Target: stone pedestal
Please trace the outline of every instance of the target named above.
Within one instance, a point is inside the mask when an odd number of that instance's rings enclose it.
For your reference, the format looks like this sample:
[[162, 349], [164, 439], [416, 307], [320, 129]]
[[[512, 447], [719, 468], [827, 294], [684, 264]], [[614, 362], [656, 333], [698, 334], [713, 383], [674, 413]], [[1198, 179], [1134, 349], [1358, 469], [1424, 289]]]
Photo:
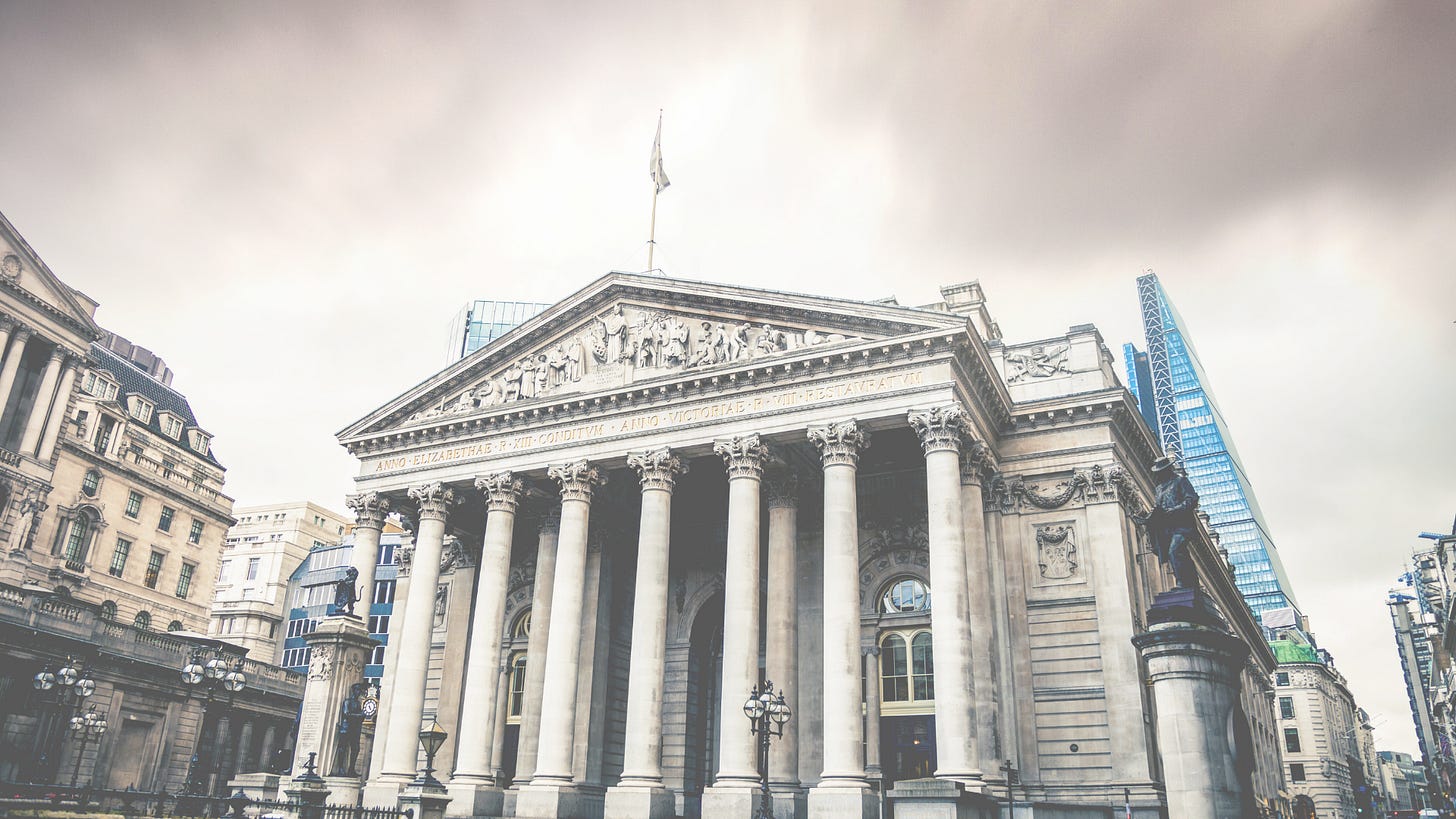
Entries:
[[954, 780], [938, 779], [901, 780], [886, 794], [896, 819], [999, 819], [1000, 808], [997, 801], [973, 789], [968, 791], [963, 783]]
[[1240, 816], [1243, 786], [1237, 772], [1230, 720], [1239, 701], [1239, 675], [1249, 652], [1247, 646], [1224, 627], [1204, 595], [1194, 590], [1179, 590], [1158, 596], [1147, 615], [1149, 630], [1132, 638], [1146, 664], [1157, 716], [1156, 728], [1163, 765], [1169, 816], [1185, 819], [1223, 819]]
[[[362, 618], [349, 615], [332, 615], [322, 619], [315, 631], [304, 638], [311, 651], [307, 682], [300, 711], [293, 770], [300, 771], [309, 753], [316, 753], [316, 763], [321, 773], [334, 774], [340, 710], [354, 683], [363, 683], [363, 669], [374, 643]], [[357, 753], [354, 762], [356, 772], [359, 763]], [[354, 775], [356, 793], [359, 778]]]
[[704, 790], [702, 798], [702, 817], [721, 817], [725, 819], [752, 819], [756, 816], [761, 797], [758, 787], [730, 786], [710, 786]]
[[325, 807], [330, 794], [326, 783], [310, 769], [306, 769], [306, 773], [294, 779], [284, 791], [285, 797], [295, 805], [297, 819], [322, 819]]
[[268, 773], [249, 773], [239, 775], [228, 782], [228, 789], [229, 793], [243, 792], [249, 799], [257, 801], [271, 801], [277, 798], [280, 793], [280, 775]]
[[446, 808], [451, 800], [443, 785], [436, 781], [423, 782], [416, 780], [406, 786], [401, 792], [398, 798], [398, 805], [401, 810], [412, 810], [414, 819], [443, 819]]
[[605, 819], [671, 819], [676, 816], [675, 794], [663, 787], [652, 787], [616, 786], [608, 789], [605, 795], [604, 815]]
[[339, 806], [358, 806], [362, 795], [362, 782], [358, 776], [328, 776], [323, 778], [329, 791], [328, 804]]
[[807, 794], [804, 789], [796, 787], [788, 787], [782, 788], [774, 786], [771, 797], [773, 816], [777, 819], [802, 819], [807, 813]]
[[880, 819], [880, 803], [878, 794], [869, 788], [841, 787], [814, 787], [809, 790], [807, 801], [809, 819]]
[[469, 782], [457, 782], [452, 780], [447, 788], [450, 801], [448, 814], [452, 817], [492, 817], [505, 815], [503, 806], [504, 798], [502, 789], [489, 783]]
[[515, 815], [521, 819], [603, 819], [604, 799], [601, 791], [584, 789], [571, 785], [533, 784], [521, 788], [516, 798]]

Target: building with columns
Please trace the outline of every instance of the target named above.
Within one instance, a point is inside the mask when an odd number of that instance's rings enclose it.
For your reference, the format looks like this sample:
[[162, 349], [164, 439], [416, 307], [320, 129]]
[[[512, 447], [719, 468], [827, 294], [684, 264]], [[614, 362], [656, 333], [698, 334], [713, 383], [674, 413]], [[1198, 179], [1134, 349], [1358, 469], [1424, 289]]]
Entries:
[[[1102, 816], [1125, 800], [1136, 817], [1166, 816], [1164, 765], [1143, 663], [1132, 641], [1154, 596], [1172, 585], [1131, 516], [1146, 510], [1153, 488], [1147, 467], [1160, 453], [1096, 328], [1080, 324], [1058, 338], [1005, 342], [976, 282], [941, 289], [943, 301], [918, 308], [613, 272], [599, 279], [344, 429], [338, 438], [360, 460], [353, 562], [368, 588], [385, 514], [402, 514], [413, 536], [397, 553], [399, 575], [366, 804], [391, 806], [421, 766], [417, 734], [433, 719], [449, 730], [450, 816], [589, 817], [751, 817], [759, 799], [760, 772], [742, 701], [765, 678], [781, 689], [794, 715], [770, 749], [767, 774], [777, 817], [884, 816], [886, 803], [928, 793], [965, 816], [997, 816], [1010, 793], [1020, 816]], [[1200, 573], [1249, 660], [1230, 675], [1246, 701], [1267, 708], [1273, 656], [1206, 533], [1196, 541]], [[1279, 782], [1277, 749], [1241, 740], [1236, 766], [1258, 799]], [[462, 671], [440, 670], [435, 646], [442, 606], [469, 589], [473, 600], [447, 628]], [[1237, 697], [1214, 719], [1220, 736], [1251, 732]], [[473, 587], [440, 581], [454, 550], [474, 565]], [[430, 697], [433, 679], [459, 695]]]
[[[244, 657], [244, 649], [204, 637], [222, 537], [232, 523], [232, 500], [221, 491], [225, 473], [186, 398], [170, 386], [171, 372], [156, 356], [95, 324], [96, 302], [60, 281], [4, 216], [0, 217], [0, 542], [0, 781], [54, 783], [74, 777], [99, 787], [178, 790], [190, 779], [198, 789], [222, 788], [233, 771], [255, 769], [288, 743], [303, 677]], [[247, 688], [233, 696], [209, 701], [182, 682], [181, 669], [198, 653], [218, 657], [247, 676]], [[80, 742], [66, 730], [70, 719], [88, 709], [106, 718], [110, 729], [98, 742]], [[87, 697], [73, 698], [74, 687], [34, 685], [63, 668], [80, 669]]]

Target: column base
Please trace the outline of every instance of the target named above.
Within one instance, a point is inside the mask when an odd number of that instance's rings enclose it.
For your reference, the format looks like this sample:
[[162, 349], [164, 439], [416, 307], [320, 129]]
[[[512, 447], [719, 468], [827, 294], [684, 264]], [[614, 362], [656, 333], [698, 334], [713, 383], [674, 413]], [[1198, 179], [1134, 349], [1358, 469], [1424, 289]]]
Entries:
[[453, 819], [467, 819], [471, 817], [504, 817], [504, 798], [502, 790], [494, 785], [478, 781], [463, 781], [457, 782], [452, 780], [446, 788], [451, 801], [444, 815]]
[[897, 819], [999, 819], [1002, 810], [996, 800], [980, 793], [968, 791], [961, 781], [937, 778], [899, 781], [886, 795]]
[[702, 795], [702, 817], [717, 819], [754, 819], [762, 796], [756, 783], [752, 786], [713, 785], [705, 789]]
[[814, 787], [809, 790], [807, 798], [808, 819], [880, 819], [880, 800], [878, 794], [866, 788], [850, 787]]
[[629, 785], [608, 788], [605, 795], [604, 812], [605, 819], [671, 819], [676, 816], [675, 793], [661, 786]]
[[367, 808], [396, 808], [401, 791], [410, 782], [409, 778], [382, 774], [366, 783], [362, 791], [362, 805]]
[[603, 819], [604, 800], [601, 792], [584, 790], [572, 785], [540, 785], [532, 784], [522, 788], [516, 797], [515, 814], [520, 819]]
[[443, 786], [436, 784], [412, 784], [403, 789], [398, 800], [398, 807], [403, 810], [412, 809], [414, 819], [443, 819], [448, 804], [452, 801]]
[[807, 796], [805, 790], [799, 787], [790, 785], [771, 785], [771, 802], [774, 819], [804, 819], [807, 814]]
[[330, 792], [329, 803], [336, 805], [353, 806], [359, 803], [362, 787], [359, 777], [355, 776], [328, 776], [324, 778]]

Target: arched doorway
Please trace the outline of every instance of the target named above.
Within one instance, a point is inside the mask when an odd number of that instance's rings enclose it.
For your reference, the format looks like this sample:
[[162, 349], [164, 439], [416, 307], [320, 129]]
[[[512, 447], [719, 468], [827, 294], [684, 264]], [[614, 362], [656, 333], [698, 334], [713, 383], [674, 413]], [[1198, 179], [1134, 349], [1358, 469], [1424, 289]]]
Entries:
[[712, 783], [716, 762], [721, 675], [724, 601], [719, 592], [705, 602], [699, 609], [694, 619], [690, 638], [684, 771], [683, 787], [685, 817], [701, 817], [701, 799], [704, 788]]
[[1317, 819], [1318, 816], [1315, 804], [1312, 798], [1307, 795], [1298, 795], [1293, 802], [1293, 808], [1295, 819]]
[[930, 588], [923, 579], [912, 575], [899, 575], [884, 585], [877, 596], [879, 627], [876, 641], [879, 651], [876, 676], [880, 694], [879, 757], [884, 788], [891, 788], [896, 781], [931, 777], [936, 767], [934, 666], [929, 614], [931, 606]]

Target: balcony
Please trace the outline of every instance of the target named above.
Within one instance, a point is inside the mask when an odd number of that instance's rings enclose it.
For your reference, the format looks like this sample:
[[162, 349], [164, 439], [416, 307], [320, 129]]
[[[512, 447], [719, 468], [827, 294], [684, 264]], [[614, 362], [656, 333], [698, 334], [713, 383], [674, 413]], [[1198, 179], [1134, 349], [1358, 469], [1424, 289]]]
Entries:
[[0, 464], [13, 467], [19, 467], [21, 460], [21, 455], [0, 447]]

